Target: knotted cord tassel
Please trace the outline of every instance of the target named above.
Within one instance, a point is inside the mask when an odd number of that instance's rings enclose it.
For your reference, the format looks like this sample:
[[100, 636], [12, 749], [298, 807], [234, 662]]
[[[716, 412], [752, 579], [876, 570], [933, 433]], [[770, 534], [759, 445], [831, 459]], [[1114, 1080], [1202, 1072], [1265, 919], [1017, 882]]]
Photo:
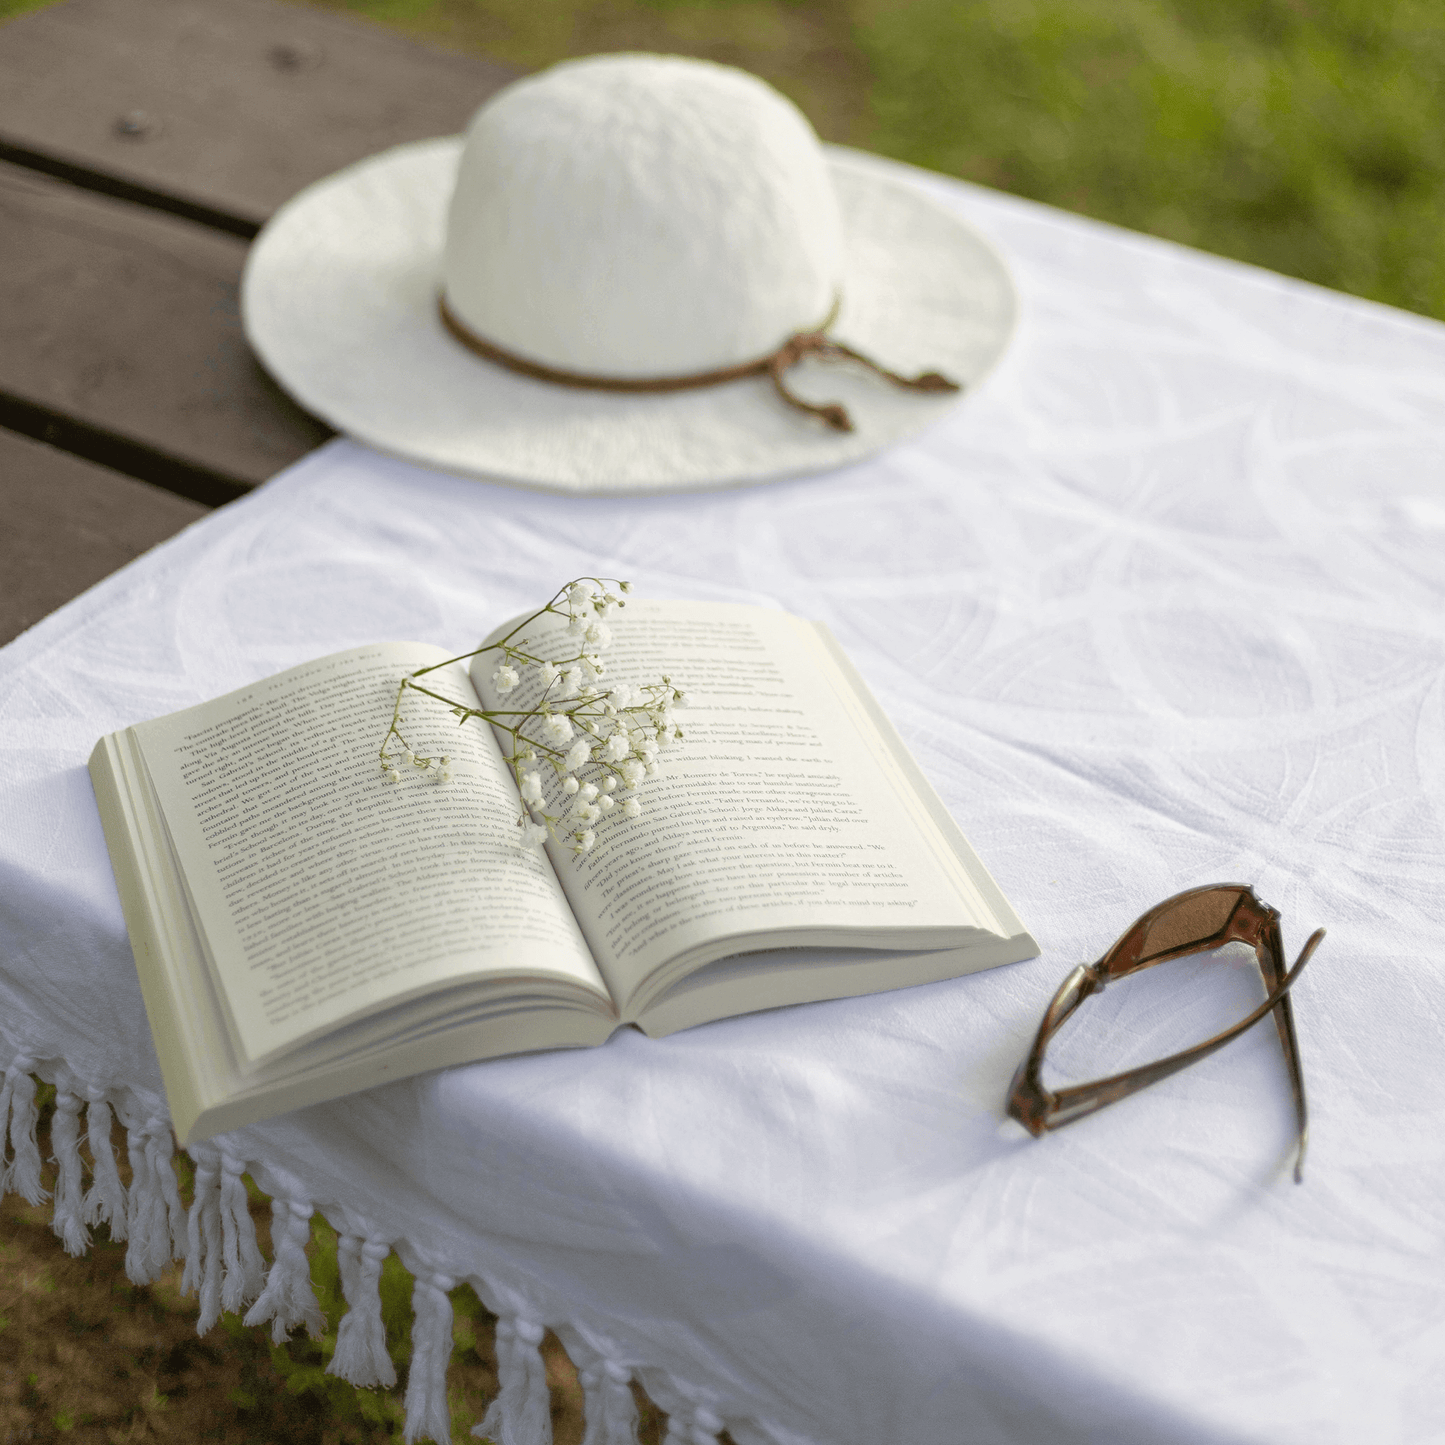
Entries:
[[188, 1150], [196, 1165], [193, 1202], [188, 1217], [186, 1263], [181, 1286], [182, 1294], [196, 1292], [199, 1297], [198, 1335], [204, 1335], [219, 1321], [221, 1313], [221, 1284], [223, 1253], [221, 1220], [220, 1185], [221, 1158], [218, 1150], [206, 1144], [195, 1144]]
[[448, 1293], [457, 1283], [450, 1276], [417, 1274], [412, 1299], [414, 1316], [412, 1334], [412, 1354], [405, 1399], [404, 1441], [408, 1445], [427, 1437], [439, 1445], [449, 1445], [451, 1438], [450, 1413], [447, 1395], [447, 1372], [452, 1350], [453, 1311]]
[[250, 1215], [248, 1197], [243, 1177], [243, 1163], [222, 1150], [220, 1180], [220, 1212], [224, 1274], [221, 1299], [223, 1310], [230, 1312], [238, 1311], [257, 1299], [264, 1286], [266, 1271], [265, 1261], [257, 1243], [254, 1223]]
[[147, 1133], [146, 1148], [163, 1201], [166, 1221], [165, 1234], [168, 1252], [167, 1264], [173, 1259], [185, 1259], [187, 1244], [187, 1219], [173, 1165], [175, 1147], [172, 1132], [168, 1121], [158, 1118], [151, 1120]]
[[87, 1138], [93, 1162], [92, 1185], [84, 1200], [82, 1218], [87, 1225], [108, 1224], [112, 1241], [121, 1242], [127, 1239], [126, 1217], [127, 1209], [125, 1189], [120, 1180], [111, 1138], [113, 1112], [102, 1092], [88, 1094], [87, 1125]]
[[310, 1337], [317, 1340], [324, 1332], [324, 1318], [313, 1290], [305, 1247], [310, 1237], [310, 1218], [314, 1210], [309, 1202], [290, 1201], [279, 1198], [272, 1200], [272, 1231], [275, 1256], [263, 1291], [243, 1319], [248, 1327], [272, 1321], [272, 1342], [283, 1343], [294, 1325], [304, 1324]]
[[90, 1246], [90, 1235], [82, 1220], [84, 1197], [83, 1165], [79, 1148], [81, 1099], [71, 1091], [59, 1089], [51, 1124], [51, 1143], [57, 1169], [52, 1225], [53, 1231], [63, 1242], [66, 1252], [73, 1257], [83, 1256]]
[[8, 1115], [8, 1133], [12, 1156], [4, 1172], [2, 1194], [13, 1189], [33, 1205], [41, 1204], [48, 1196], [41, 1183], [41, 1163], [36, 1133], [38, 1122], [35, 1080], [30, 1076], [36, 1060], [21, 1055], [6, 1072], [3, 1089], [0, 1093], [0, 1128], [4, 1127]]
[[499, 1445], [549, 1445], [552, 1437], [549, 1393], [544, 1362], [539, 1349], [544, 1333], [542, 1326], [524, 1317], [502, 1317], [496, 1326], [496, 1349], [500, 1389], [480, 1425], [473, 1427], [472, 1435], [489, 1438]]
[[391, 1246], [378, 1241], [348, 1234], [338, 1240], [338, 1256], [343, 1294], [349, 1309], [339, 1325], [336, 1347], [326, 1371], [358, 1387], [391, 1387], [396, 1383], [396, 1371], [386, 1346], [386, 1334], [380, 1295], [380, 1275]]
[[129, 1240], [126, 1261], [127, 1276], [137, 1285], [151, 1284], [167, 1267], [173, 1258], [183, 1258], [186, 1250], [186, 1219], [171, 1161], [174, 1149], [169, 1122], [158, 1114], [127, 1130], [127, 1148], [132, 1170], [126, 1226]]
[[637, 1445], [637, 1408], [630, 1386], [631, 1372], [617, 1361], [598, 1355], [594, 1361], [577, 1372], [583, 1389], [585, 1429], [582, 1445]]
[[700, 1404], [691, 1404], [684, 1409], [669, 1415], [663, 1445], [718, 1445], [717, 1437], [724, 1428], [724, 1422], [710, 1408]]

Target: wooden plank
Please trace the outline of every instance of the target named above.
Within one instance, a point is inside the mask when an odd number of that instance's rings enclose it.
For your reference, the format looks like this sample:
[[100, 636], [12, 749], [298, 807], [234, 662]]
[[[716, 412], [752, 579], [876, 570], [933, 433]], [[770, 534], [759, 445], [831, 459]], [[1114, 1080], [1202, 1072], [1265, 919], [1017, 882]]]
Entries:
[[71, 456], [52, 447], [0, 430], [0, 507], [6, 519], [0, 533], [0, 645], [93, 584], [209, 511], [206, 507]]
[[242, 241], [187, 221], [84, 192], [0, 162], [0, 393], [242, 484], [257, 484], [329, 438], [331, 431], [290, 402], [260, 369], [243, 338], [238, 315], [239, 278], [246, 247]]
[[68, 0], [0, 26], [0, 137], [14, 160], [29, 154], [109, 176], [258, 223], [301, 186], [363, 156], [401, 142], [460, 131], [481, 101], [516, 74], [504, 67], [423, 46], [348, 17], [258, 0]]

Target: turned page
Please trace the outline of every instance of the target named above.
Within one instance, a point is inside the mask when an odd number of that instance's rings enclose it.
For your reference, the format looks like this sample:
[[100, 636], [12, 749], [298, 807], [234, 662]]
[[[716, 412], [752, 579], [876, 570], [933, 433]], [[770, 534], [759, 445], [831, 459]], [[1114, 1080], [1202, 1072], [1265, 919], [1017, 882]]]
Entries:
[[[443, 705], [409, 695], [404, 715], [413, 748], [450, 755], [453, 776], [439, 784], [404, 766], [400, 782], [384, 781], [377, 757], [402, 673], [446, 659], [447, 653], [419, 644], [385, 644], [351, 650], [298, 667], [200, 706], [134, 728], [160, 806], [240, 1056], [254, 1064], [343, 1022], [442, 984], [491, 975], [542, 976], [599, 993], [604, 988], [549, 865], [517, 842], [519, 800], [488, 729], [474, 724], [459, 729]], [[426, 679], [437, 691], [465, 702], [474, 696], [464, 667], [456, 665]]]
[[[691, 704], [675, 716], [686, 736], [661, 751], [659, 776], [645, 779], [637, 793], [643, 815], [600, 824], [593, 850], [577, 858], [561, 843], [548, 844], [557, 872], [612, 995], [627, 1016], [627, 1002], [657, 971], [691, 951], [739, 935], [752, 935], [740, 947], [821, 946], [924, 948], [947, 945], [946, 930], [1001, 928], [904, 777], [812, 624], [766, 609], [723, 604], [631, 602], [608, 620], [614, 638], [605, 653], [606, 680], [639, 685], [667, 674], [690, 694]], [[472, 671], [480, 695], [491, 700], [489, 663]], [[546, 811], [565, 810], [569, 803], [551, 786]], [[534, 684], [511, 696], [529, 705]]]

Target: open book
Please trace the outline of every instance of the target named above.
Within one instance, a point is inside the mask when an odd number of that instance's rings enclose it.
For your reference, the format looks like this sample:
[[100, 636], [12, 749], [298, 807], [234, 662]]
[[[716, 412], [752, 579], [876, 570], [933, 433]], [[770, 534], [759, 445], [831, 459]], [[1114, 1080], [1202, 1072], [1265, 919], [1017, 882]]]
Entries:
[[[402, 675], [448, 657], [428, 644], [384, 644], [353, 649], [291, 669], [208, 703], [101, 738], [89, 763], [175, 1126], [183, 1142], [425, 1070], [529, 1050], [599, 1044], [626, 1023], [655, 1036], [750, 1011], [919, 984], [1033, 956], [1038, 949], [826, 629], [767, 609], [720, 604], [631, 602], [614, 623], [608, 678], [648, 680], [665, 670], [690, 689], [685, 735], [638, 793], [643, 815], [608, 823], [586, 855], [553, 840], [544, 853], [518, 844], [518, 789], [496, 736], [476, 721], [459, 728], [445, 707], [408, 697], [409, 733], [452, 757], [450, 782], [382, 782], [375, 757]], [[495, 709], [493, 656], [429, 675], [437, 692]]]

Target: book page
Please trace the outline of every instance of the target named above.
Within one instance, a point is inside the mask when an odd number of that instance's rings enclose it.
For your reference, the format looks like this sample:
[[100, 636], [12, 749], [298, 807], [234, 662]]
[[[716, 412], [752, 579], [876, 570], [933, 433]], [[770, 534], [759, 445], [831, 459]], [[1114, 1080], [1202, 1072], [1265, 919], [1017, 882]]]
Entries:
[[[662, 750], [661, 771], [638, 790], [642, 817], [604, 823], [591, 852], [576, 858], [564, 846], [550, 845], [559, 877], [615, 999], [629, 1018], [656, 991], [668, 965], [723, 939], [754, 935], [747, 947], [850, 945], [924, 949], [956, 945], [960, 928], [1001, 932], [999, 921], [966, 876], [855, 700], [811, 625], [777, 611], [721, 604], [633, 602], [609, 620], [614, 640], [606, 652], [607, 680], [641, 684], [668, 674], [693, 700], [677, 717], [686, 737]], [[473, 668], [479, 694], [488, 696], [490, 666]], [[555, 789], [548, 794], [549, 813], [567, 806]], [[526, 684], [507, 701], [530, 703]]]
[[[408, 739], [417, 750], [451, 755], [453, 778], [437, 784], [406, 768], [399, 784], [383, 781], [377, 756], [402, 674], [446, 658], [437, 648], [387, 643], [322, 658], [187, 711], [134, 728], [219, 990], [226, 1002], [239, 1055], [253, 1064], [340, 1024], [442, 984], [506, 974], [601, 993], [604, 987], [546, 860], [517, 844], [519, 800], [489, 731], [475, 723], [459, 728], [443, 705], [409, 695], [405, 708]], [[463, 665], [428, 677], [437, 692], [465, 701], [474, 697]]]

